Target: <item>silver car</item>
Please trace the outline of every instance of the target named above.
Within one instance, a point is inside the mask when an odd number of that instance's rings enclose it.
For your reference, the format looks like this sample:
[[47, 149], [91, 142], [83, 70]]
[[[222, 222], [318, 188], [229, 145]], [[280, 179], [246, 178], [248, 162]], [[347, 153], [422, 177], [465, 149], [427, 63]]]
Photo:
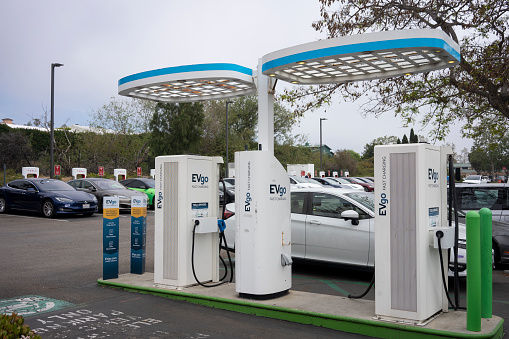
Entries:
[[101, 178], [85, 178], [83, 179], [78, 179], [69, 181], [68, 184], [75, 188], [76, 190], [91, 193], [97, 197], [99, 210], [102, 211], [103, 203], [103, 198], [107, 196], [119, 197], [119, 205], [120, 209], [131, 209], [131, 197], [136, 196], [141, 197], [145, 197], [148, 199], [146, 194], [138, 191], [128, 189], [120, 183], [113, 180]]
[[[312, 260], [366, 267], [373, 267], [375, 262], [374, 239], [375, 225], [374, 212], [374, 194], [370, 192], [332, 188], [309, 188], [292, 188], [291, 195], [291, 244], [292, 257], [300, 259]], [[459, 226], [460, 236], [458, 250], [458, 257], [460, 272], [464, 275], [466, 267], [466, 235], [464, 225]], [[235, 216], [227, 218], [225, 234], [227, 239], [228, 247], [234, 249], [235, 229]], [[227, 208], [229, 215], [234, 214], [235, 204], [228, 204]]]

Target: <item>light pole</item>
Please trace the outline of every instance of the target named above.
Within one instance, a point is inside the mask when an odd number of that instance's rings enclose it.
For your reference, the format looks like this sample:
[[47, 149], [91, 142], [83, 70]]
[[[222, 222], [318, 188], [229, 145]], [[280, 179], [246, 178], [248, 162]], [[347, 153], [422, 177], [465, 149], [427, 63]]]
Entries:
[[229, 177], [229, 173], [228, 164], [229, 163], [228, 158], [228, 151], [229, 147], [228, 142], [229, 129], [228, 120], [228, 106], [230, 103], [234, 103], [231, 101], [226, 101], [226, 155], [225, 174], [225, 178], [227, 178]]
[[51, 124], [50, 147], [50, 178], [54, 178], [54, 68], [63, 66], [63, 64], [57, 63], [52, 63], [51, 66]]
[[[320, 118], [320, 172], [322, 172], [322, 121], [325, 120], [329, 120], [326, 118]], [[321, 175], [320, 173], [319, 176]]]

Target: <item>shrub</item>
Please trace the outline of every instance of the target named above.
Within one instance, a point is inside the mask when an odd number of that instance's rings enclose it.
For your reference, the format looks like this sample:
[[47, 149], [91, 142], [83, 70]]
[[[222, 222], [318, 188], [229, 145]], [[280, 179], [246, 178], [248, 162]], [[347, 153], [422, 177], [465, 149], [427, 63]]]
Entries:
[[32, 331], [30, 330], [29, 326], [24, 324], [24, 320], [22, 316], [17, 314], [14, 312], [10, 315], [0, 314], [0, 339], [23, 338], [28, 338], [41, 339], [41, 337], [37, 335]]

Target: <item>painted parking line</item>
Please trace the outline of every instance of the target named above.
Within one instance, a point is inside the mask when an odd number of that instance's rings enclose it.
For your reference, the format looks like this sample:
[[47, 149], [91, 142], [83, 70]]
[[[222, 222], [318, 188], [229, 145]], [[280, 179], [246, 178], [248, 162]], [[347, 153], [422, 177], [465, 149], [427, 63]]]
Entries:
[[58, 300], [34, 295], [29, 295], [13, 298], [0, 300], [0, 314], [11, 314], [14, 312], [25, 317], [41, 314], [75, 306], [68, 302]]

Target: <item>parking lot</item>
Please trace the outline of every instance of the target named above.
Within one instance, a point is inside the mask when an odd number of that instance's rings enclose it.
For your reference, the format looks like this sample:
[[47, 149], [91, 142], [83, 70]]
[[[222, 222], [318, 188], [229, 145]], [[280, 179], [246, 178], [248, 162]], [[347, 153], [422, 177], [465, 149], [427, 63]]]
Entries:
[[[257, 317], [204, 307], [147, 295], [132, 293], [98, 286], [97, 279], [102, 277], [102, 217], [99, 213], [87, 218], [79, 216], [51, 219], [46, 219], [36, 214], [25, 214], [15, 212], [0, 215], [0, 269], [0, 308], [12, 305], [10, 309], [25, 314], [27, 322], [33, 329], [40, 328], [44, 338], [63, 337], [163, 337], [173, 336], [189, 338], [208, 337], [250, 337], [273, 336], [288, 337], [292, 336], [331, 337], [339, 333], [328, 329]], [[293, 267], [293, 290], [341, 296], [359, 294], [365, 290], [371, 279], [373, 272], [348, 269], [343, 267], [302, 262], [296, 262]], [[507, 271], [499, 270], [493, 272], [493, 313], [506, 319], [509, 315], [509, 275]], [[120, 231], [119, 274], [129, 273], [130, 235], [130, 213], [120, 213]], [[148, 216], [146, 272], [153, 272], [154, 248], [154, 213], [149, 211]], [[461, 304], [465, 306], [465, 281], [461, 282]], [[370, 291], [365, 298], [374, 300], [374, 292]], [[358, 337], [348, 334], [343, 337]]]

